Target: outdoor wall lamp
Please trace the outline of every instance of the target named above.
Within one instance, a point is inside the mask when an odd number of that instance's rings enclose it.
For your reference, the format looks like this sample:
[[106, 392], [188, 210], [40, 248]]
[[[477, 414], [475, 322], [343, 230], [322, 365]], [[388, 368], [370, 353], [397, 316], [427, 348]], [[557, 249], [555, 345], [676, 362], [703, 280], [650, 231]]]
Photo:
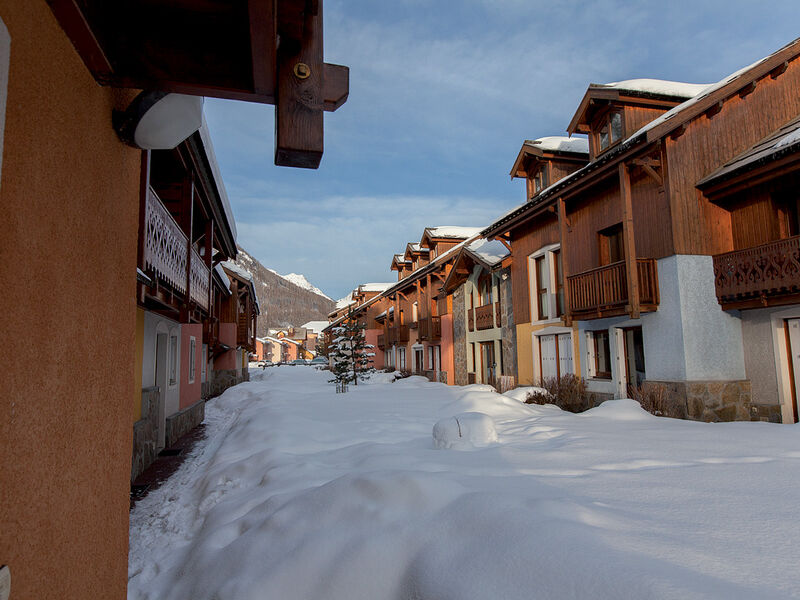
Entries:
[[163, 92], [144, 91], [135, 98], [125, 111], [114, 111], [112, 119], [114, 127], [122, 141], [137, 148], [153, 150], [172, 149], [201, 128], [203, 117], [203, 97]]

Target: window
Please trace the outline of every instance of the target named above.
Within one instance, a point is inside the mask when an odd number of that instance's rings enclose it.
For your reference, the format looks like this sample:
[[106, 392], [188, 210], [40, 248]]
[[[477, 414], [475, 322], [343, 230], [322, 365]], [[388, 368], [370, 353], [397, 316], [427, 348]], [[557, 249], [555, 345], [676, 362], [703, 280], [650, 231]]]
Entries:
[[623, 227], [621, 222], [615, 225], [599, 232], [599, 258], [601, 266], [615, 263], [624, 260], [624, 248]]
[[406, 368], [406, 363], [405, 348], [400, 347], [402, 348], [398, 348], [398, 366], [400, 370], [405, 370]]
[[556, 316], [559, 317], [563, 315], [565, 310], [564, 305], [564, 287], [562, 261], [560, 249], [553, 250], [553, 262], [555, 273], [556, 295]]
[[189, 383], [194, 383], [195, 379], [196, 371], [196, 337], [190, 337], [189, 344]]
[[[207, 343], [202, 345], [201, 366], [201, 381], [206, 383], [207, 379], [207, 373], [206, 373], [208, 358], [208, 347]], [[271, 358], [271, 352], [269, 345], [265, 345], [265, 359]]]
[[178, 341], [177, 336], [170, 336], [169, 355], [169, 385], [175, 385], [177, 382], [177, 353]]
[[779, 232], [779, 239], [783, 239], [795, 236], [800, 234], [800, 227], [799, 208], [800, 199], [789, 193], [773, 197], [773, 202], [775, 206], [778, 217]]
[[412, 305], [412, 322], [417, 322], [419, 319], [418, 302], [414, 302]]
[[544, 189], [549, 186], [548, 169], [547, 165], [542, 165], [531, 178], [530, 193], [530, 197], [532, 198]]
[[492, 279], [490, 274], [483, 272], [479, 278], [478, 283], [478, 292], [480, 299], [480, 306], [486, 306], [492, 304]]
[[592, 333], [594, 348], [594, 364], [595, 370], [594, 377], [600, 379], [611, 379], [611, 359], [609, 337], [608, 330], [596, 331]]
[[534, 259], [535, 277], [537, 289], [537, 299], [538, 317], [540, 321], [549, 318], [549, 289], [548, 274], [546, 266], [547, 253]]
[[596, 123], [594, 129], [597, 131], [596, 136], [597, 147], [601, 153], [623, 139], [623, 129], [622, 116], [621, 112], [615, 111], [604, 114]]

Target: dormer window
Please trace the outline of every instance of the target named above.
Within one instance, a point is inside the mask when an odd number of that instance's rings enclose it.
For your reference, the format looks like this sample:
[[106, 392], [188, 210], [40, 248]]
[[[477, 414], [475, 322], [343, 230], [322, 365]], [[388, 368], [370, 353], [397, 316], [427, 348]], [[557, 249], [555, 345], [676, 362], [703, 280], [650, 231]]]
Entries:
[[529, 199], [534, 197], [549, 185], [549, 180], [547, 172], [547, 165], [543, 165], [530, 177]]
[[623, 125], [621, 112], [617, 111], [613, 111], [605, 114], [598, 122], [595, 128], [597, 145], [599, 152], [603, 152], [623, 139]]

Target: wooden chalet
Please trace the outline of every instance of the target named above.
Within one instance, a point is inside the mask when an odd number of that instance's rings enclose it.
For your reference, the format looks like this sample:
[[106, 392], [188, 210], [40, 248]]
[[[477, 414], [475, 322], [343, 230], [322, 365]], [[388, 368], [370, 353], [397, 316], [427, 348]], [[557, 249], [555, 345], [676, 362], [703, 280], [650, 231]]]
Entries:
[[[783, 407], [785, 421], [792, 401], [778, 398], [779, 383], [770, 382], [775, 395], [751, 392], [750, 377], [757, 362], [745, 340], [755, 328], [744, 311], [741, 316], [724, 310], [791, 302], [786, 289], [770, 284], [756, 290], [759, 273], [747, 265], [762, 245], [792, 231], [779, 189], [790, 182], [779, 171], [793, 161], [783, 155], [774, 161], [772, 183], [758, 177], [750, 181], [737, 167], [753, 162], [766, 172], [770, 170], [761, 154], [790, 130], [800, 110], [798, 53], [800, 42], [795, 41], [773, 54], [715, 84], [706, 86], [649, 80], [637, 80], [590, 86], [567, 130], [588, 134], [589, 163], [543, 189], [530, 201], [495, 222], [484, 234], [508, 239], [514, 251], [515, 275], [529, 281], [533, 246], [522, 241], [524, 228], [549, 219], [551, 233], [546, 243], [559, 243], [564, 291], [564, 325], [577, 325], [581, 371], [593, 392], [624, 397], [632, 385], [659, 384], [670, 390], [673, 414], [706, 420], [775, 418], [776, 407]], [[782, 255], [765, 245], [763, 257]]]

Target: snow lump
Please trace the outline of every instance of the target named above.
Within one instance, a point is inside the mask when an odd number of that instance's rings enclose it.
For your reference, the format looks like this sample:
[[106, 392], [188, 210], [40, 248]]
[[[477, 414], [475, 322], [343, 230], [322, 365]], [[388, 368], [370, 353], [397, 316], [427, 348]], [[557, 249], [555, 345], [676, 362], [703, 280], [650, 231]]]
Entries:
[[463, 449], [487, 446], [498, 441], [498, 437], [492, 418], [483, 413], [475, 412], [464, 412], [451, 417], [440, 420], [434, 425], [433, 432], [434, 447], [442, 449]]

